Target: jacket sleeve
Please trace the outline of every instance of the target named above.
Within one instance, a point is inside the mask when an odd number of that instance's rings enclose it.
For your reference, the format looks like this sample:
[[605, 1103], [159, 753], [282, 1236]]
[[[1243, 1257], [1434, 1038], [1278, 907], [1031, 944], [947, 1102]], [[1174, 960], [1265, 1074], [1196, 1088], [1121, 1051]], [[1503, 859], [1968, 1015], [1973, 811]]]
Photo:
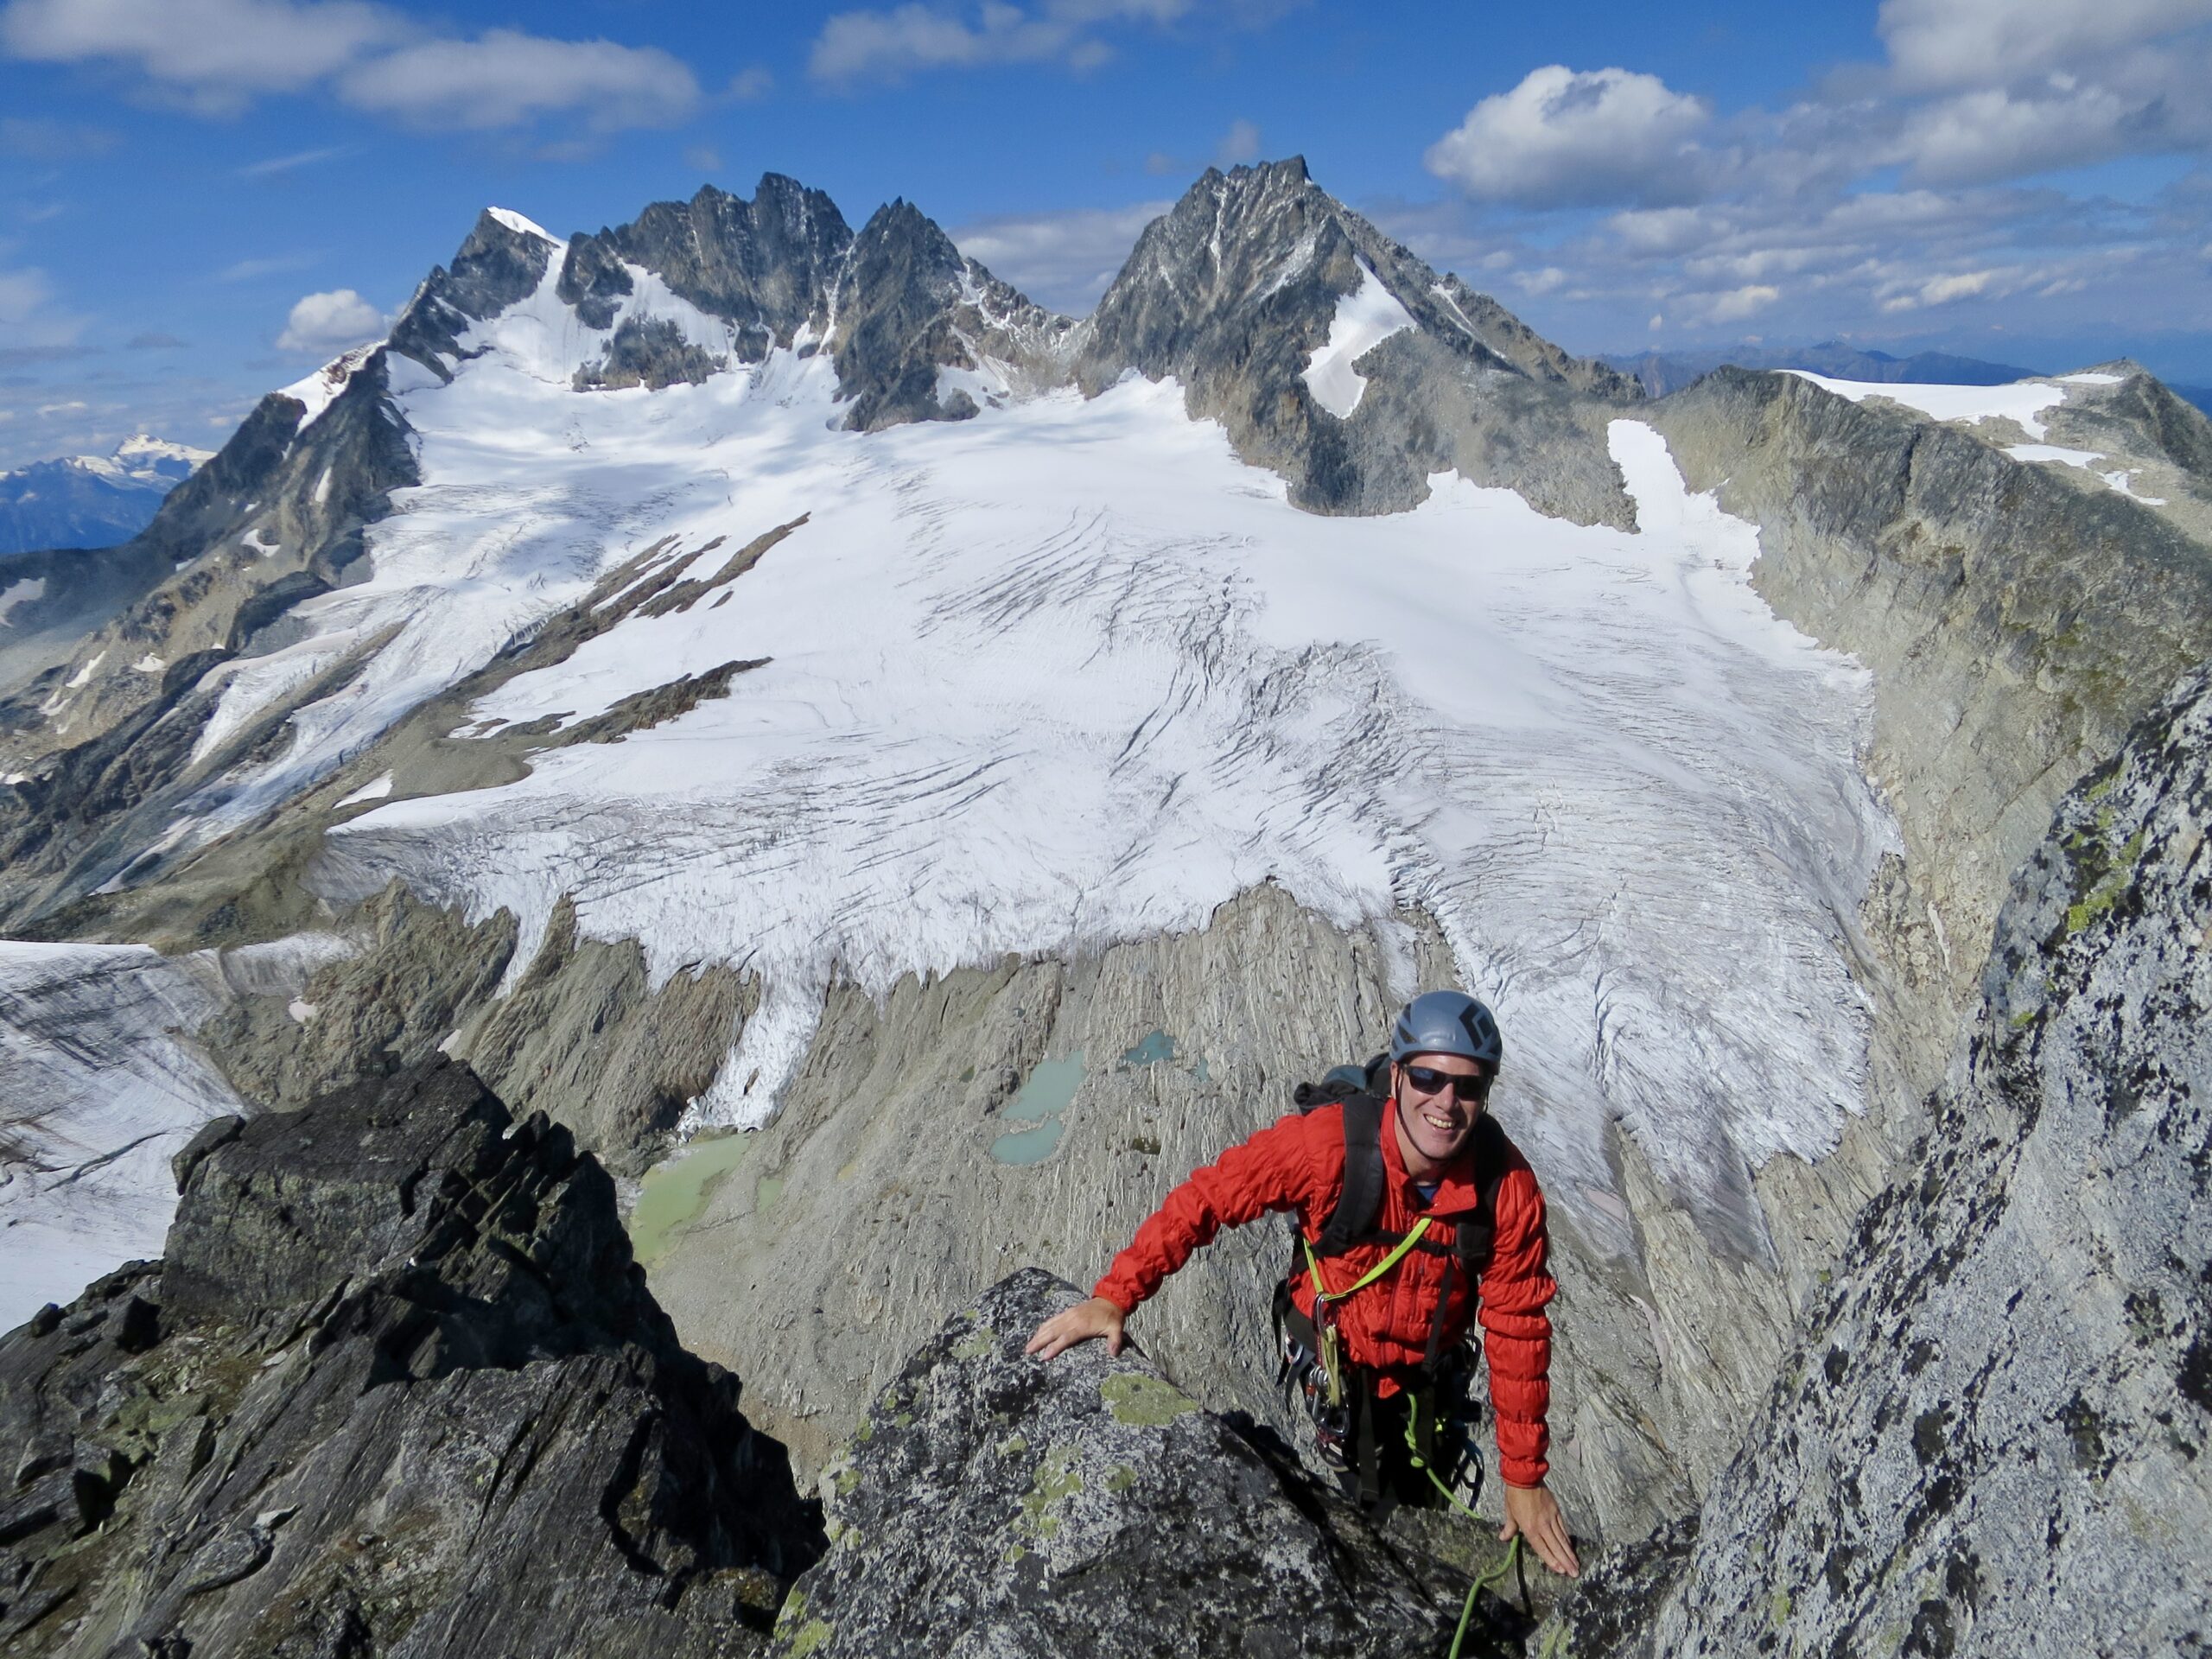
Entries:
[[1497, 1232], [1491, 1264], [1482, 1279], [1478, 1317], [1484, 1330], [1501, 1476], [1510, 1485], [1539, 1486], [1548, 1474], [1550, 1322], [1544, 1310], [1558, 1288], [1548, 1271], [1544, 1199], [1532, 1172], [1523, 1164], [1511, 1172], [1501, 1185], [1497, 1200]]
[[1168, 1193], [1157, 1211], [1140, 1226], [1131, 1244], [1119, 1254], [1093, 1291], [1128, 1312], [1154, 1294], [1166, 1278], [1183, 1266], [1195, 1250], [1211, 1242], [1223, 1227], [1243, 1224], [1268, 1211], [1308, 1208], [1327, 1196], [1316, 1189], [1328, 1181], [1327, 1173], [1317, 1169], [1310, 1149], [1325, 1114], [1318, 1111], [1310, 1116], [1286, 1117], [1227, 1151], [1216, 1163], [1198, 1169]]

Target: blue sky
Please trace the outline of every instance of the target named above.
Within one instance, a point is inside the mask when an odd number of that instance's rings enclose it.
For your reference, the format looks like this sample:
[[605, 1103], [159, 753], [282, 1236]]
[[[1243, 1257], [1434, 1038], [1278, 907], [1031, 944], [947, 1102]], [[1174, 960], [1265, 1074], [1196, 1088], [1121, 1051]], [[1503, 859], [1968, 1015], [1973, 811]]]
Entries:
[[137, 428], [212, 448], [264, 391], [379, 327], [488, 203], [519, 209], [558, 233], [614, 223], [708, 181], [745, 194], [770, 168], [829, 190], [855, 225], [894, 194], [914, 200], [1000, 274], [1062, 309], [1087, 309], [1143, 223], [1208, 165], [1304, 153], [1320, 182], [1442, 268], [1455, 269], [1573, 351], [1851, 338], [1901, 352], [1932, 346], [2051, 369], [2130, 352], [2178, 382], [2212, 382], [2212, 0], [1890, 0], [1879, 4], [1299, 4], [1291, 0], [916, 0], [888, 6], [681, 6], [654, 0], [578, 0], [520, 10], [372, 0], [0, 0], [0, 466], [111, 445]]

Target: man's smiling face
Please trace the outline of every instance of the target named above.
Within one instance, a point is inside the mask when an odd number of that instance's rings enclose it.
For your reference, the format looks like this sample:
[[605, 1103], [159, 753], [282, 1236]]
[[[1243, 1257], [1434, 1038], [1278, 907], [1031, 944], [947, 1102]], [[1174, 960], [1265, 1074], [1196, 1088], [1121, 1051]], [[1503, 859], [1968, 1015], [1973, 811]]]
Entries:
[[1461, 1099], [1459, 1079], [1486, 1080], [1491, 1066], [1457, 1054], [1415, 1054], [1392, 1067], [1392, 1090], [1399, 1107], [1397, 1116], [1402, 1147], [1409, 1172], [1418, 1175], [1451, 1160], [1464, 1147], [1484, 1108], [1483, 1098]]

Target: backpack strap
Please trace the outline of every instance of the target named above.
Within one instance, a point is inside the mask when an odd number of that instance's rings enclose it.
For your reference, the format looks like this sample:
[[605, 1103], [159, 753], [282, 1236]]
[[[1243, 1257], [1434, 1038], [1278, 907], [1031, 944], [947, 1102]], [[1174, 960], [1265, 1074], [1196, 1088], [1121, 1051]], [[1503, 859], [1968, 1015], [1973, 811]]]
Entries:
[[1472, 1142], [1476, 1166], [1477, 1210], [1457, 1224], [1455, 1237], [1460, 1264], [1471, 1289], [1476, 1289], [1489, 1265], [1495, 1247], [1497, 1196], [1510, 1167], [1510, 1145], [1502, 1128], [1487, 1112], [1476, 1122]]
[[1342, 1102], [1344, 1158], [1343, 1186], [1335, 1209], [1313, 1243], [1313, 1254], [1325, 1257], [1340, 1255], [1370, 1230], [1382, 1207], [1386, 1175], [1381, 1141], [1383, 1101], [1375, 1095], [1363, 1090], [1346, 1095]]

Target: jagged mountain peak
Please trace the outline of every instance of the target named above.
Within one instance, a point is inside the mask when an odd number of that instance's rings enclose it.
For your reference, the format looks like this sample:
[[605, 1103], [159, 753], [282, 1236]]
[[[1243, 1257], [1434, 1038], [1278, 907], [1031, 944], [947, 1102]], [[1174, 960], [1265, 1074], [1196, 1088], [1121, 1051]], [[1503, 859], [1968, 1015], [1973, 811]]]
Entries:
[[1089, 322], [1075, 372], [1085, 391], [1098, 392], [1133, 367], [1152, 379], [1177, 378], [1192, 414], [1222, 419], [1243, 454], [1287, 475], [1297, 503], [1315, 511], [1365, 512], [1405, 508], [1425, 498], [1429, 477], [1444, 470], [1518, 488], [1543, 510], [1584, 521], [1629, 522], [1632, 516], [1601, 441], [1567, 406], [1576, 392], [1622, 400], [1637, 395], [1632, 383], [1604, 366], [1572, 359], [1486, 297], [1442, 276], [1313, 181], [1301, 157], [1221, 171], [1210, 168], [1168, 213], [1149, 224]]
[[[1406, 313], [1403, 326], [1424, 329], [1449, 350], [1478, 365], [1609, 397], [1635, 397], [1628, 378], [1593, 361], [1573, 359], [1456, 276], [1443, 276], [1314, 181], [1302, 156], [1281, 161], [1206, 170], [1166, 214], [1151, 223], [1098, 308], [1096, 329], [1102, 338], [1123, 342], [1130, 333], [1154, 334], [1164, 318], [1174, 336], [1219, 328], [1224, 317], [1249, 308], [1278, 327], [1300, 309], [1297, 290], [1340, 300], [1359, 294], [1370, 282]], [[1135, 348], [1155, 358], [1166, 342], [1155, 339]], [[1325, 342], [1301, 337], [1309, 352]], [[1376, 295], [1370, 308], [1389, 309]]]
[[851, 231], [830, 199], [780, 175], [765, 175], [751, 200], [706, 184], [689, 200], [652, 203], [630, 224], [572, 237], [568, 245], [556, 292], [588, 328], [610, 329], [636, 289], [638, 271], [657, 276], [674, 295], [704, 315], [731, 326], [730, 353], [739, 361], [757, 361], [777, 346], [790, 346], [810, 322], [817, 323], [836, 267], [850, 246]]

